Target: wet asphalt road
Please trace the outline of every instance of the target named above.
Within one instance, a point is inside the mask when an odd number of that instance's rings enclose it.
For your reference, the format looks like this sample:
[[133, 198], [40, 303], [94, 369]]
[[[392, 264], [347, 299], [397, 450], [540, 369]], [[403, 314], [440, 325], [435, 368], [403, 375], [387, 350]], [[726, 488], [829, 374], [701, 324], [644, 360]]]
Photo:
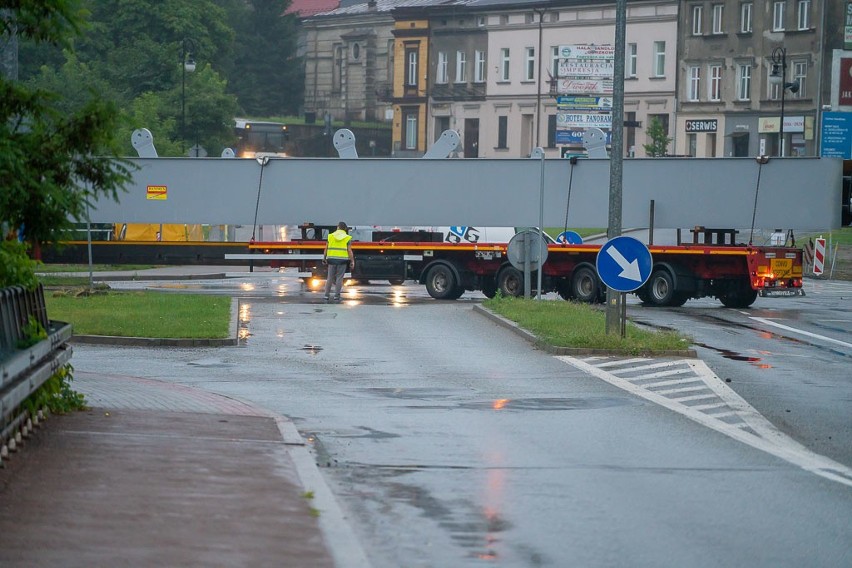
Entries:
[[161, 289], [233, 293], [244, 298], [240, 312], [243, 347], [226, 349], [147, 349], [80, 345], [75, 348], [74, 367], [83, 372], [103, 371], [172, 381], [247, 400], [291, 417], [309, 442], [330, 486], [339, 499], [374, 566], [841, 566], [852, 561], [852, 491], [616, 388], [532, 347], [470, 310], [478, 295], [455, 302], [433, 302], [420, 287], [356, 286], [342, 305], [318, 304], [318, 295], [300, 291], [296, 280], [287, 276], [259, 275], [249, 280], [205, 284], [157, 283]]

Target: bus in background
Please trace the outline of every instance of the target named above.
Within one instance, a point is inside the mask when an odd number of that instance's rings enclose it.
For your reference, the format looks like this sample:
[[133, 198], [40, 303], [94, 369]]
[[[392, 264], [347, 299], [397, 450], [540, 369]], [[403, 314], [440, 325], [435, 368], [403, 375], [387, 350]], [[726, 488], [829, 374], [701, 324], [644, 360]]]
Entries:
[[252, 158], [265, 156], [276, 157], [287, 157], [289, 138], [288, 125], [279, 122], [259, 121], [242, 118], [235, 118], [235, 132], [237, 140], [235, 151], [236, 158]]

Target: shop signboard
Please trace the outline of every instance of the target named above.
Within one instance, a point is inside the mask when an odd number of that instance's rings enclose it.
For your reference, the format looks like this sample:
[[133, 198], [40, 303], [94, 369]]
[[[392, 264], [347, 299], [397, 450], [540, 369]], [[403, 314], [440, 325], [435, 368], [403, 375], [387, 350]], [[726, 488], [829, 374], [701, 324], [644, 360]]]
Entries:
[[566, 113], [558, 112], [556, 121], [557, 129], [592, 128], [610, 129], [612, 125], [612, 113]]
[[821, 138], [820, 153], [822, 157], [834, 157], [848, 160], [852, 158], [852, 113], [842, 112], [824, 112], [822, 116]]

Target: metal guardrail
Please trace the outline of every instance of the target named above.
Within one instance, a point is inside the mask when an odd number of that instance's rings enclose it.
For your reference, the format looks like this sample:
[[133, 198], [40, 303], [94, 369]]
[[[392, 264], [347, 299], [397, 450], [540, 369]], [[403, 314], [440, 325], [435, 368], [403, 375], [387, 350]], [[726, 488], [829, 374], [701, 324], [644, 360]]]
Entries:
[[[14, 450], [33, 426], [33, 421], [38, 422], [38, 416], [29, 416], [21, 404], [72, 357], [72, 349], [67, 343], [72, 334], [72, 325], [62, 322], [50, 321], [47, 315], [42, 285], [32, 291], [19, 287], [0, 288], [0, 462], [10, 449]], [[48, 338], [22, 350], [17, 348], [18, 341], [24, 338], [26, 326], [31, 315], [47, 330]]]

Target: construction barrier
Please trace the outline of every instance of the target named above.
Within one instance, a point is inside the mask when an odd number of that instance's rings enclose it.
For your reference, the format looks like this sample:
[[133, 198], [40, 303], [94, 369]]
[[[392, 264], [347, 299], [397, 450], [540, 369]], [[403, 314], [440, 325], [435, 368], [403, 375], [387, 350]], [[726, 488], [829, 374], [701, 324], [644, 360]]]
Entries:
[[823, 275], [825, 258], [826, 240], [822, 238], [815, 239], [813, 262], [813, 267], [812, 271], [815, 276], [819, 276]]

